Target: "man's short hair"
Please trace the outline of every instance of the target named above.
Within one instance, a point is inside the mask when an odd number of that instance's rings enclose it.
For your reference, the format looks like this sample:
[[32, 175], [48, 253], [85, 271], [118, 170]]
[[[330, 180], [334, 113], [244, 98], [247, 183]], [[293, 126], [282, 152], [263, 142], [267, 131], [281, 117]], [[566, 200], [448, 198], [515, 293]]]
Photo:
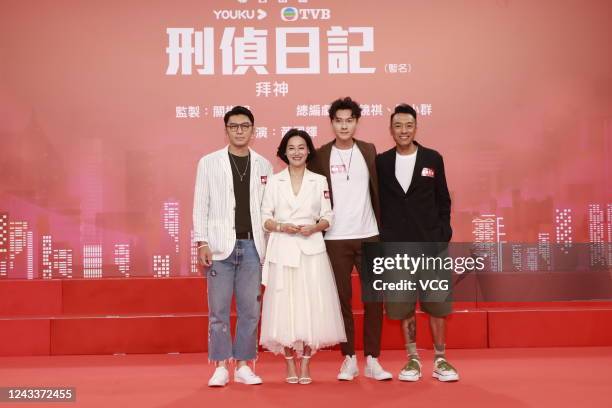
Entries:
[[311, 138], [309, 134], [305, 131], [292, 128], [285, 134], [280, 143], [277, 150], [277, 156], [287, 164], [289, 164], [289, 161], [286, 155], [287, 146], [290, 138], [295, 136], [299, 136], [305, 140], [309, 153], [306, 159], [307, 163], [311, 161], [315, 155], [315, 148]]
[[358, 120], [361, 116], [361, 112], [362, 110], [358, 103], [353, 100], [350, 97], [340, 98], [336, 100], [331, 104], [328, 112], [331, 121], [336, 117], [336, 112], [339, 110], [351, 110], [351, 116]]
[[415, 126], [417, 122], [417, 113], [415, 109], [411, 106], [407, 104], [403, 103], [396, 106], [393, 113], [391, 115], [390, 120], [390, 124], [392, 127], [394, 116], [399, 113], [403, 113], [412, 115], [415, 120]]
[[252, 125], [253, 123], [254, 125], [254, 117], [252, 113], [248, 108], [241, 106], [234, 106], [233, 108], [224, 115], [224, 122], [226, 126], [228, 122], [230, 117], [236, 115], [243, 115], [247, 116], [250, 120]]

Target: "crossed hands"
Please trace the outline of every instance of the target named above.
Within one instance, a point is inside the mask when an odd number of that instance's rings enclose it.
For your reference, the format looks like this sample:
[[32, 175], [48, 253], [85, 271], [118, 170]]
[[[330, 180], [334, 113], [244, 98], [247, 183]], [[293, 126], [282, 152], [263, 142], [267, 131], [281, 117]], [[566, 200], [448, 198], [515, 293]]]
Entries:
[[316, 232], [317, 232], [317, 228], [316, 224], [308, 225], [297, 225], [289, 223], [282, 223], [281, 226], [281, 232], [289, 234], [299, 234], [303, 236], [309, 236]]

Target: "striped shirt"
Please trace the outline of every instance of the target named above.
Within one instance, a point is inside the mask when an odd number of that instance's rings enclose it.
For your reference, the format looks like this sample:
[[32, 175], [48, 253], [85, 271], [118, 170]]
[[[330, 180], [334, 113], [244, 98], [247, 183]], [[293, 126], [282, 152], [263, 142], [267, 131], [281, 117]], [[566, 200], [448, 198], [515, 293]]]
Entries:
[[[235, 213], [236, 207], [231, 166], [228, 154], [228, 146], [222, 149], [209, 154], [201, 158], [198, 164], [194, 196], [193, 220], [194, 228], [194, 242], [207, 242], [212, 253], [214, 260], [222, 260], [228, 258], [234, 248], [236, 238]], [[266, 236], [263, 229], [260, 210], [267, 178], [272, 175], [272, 166], [267, 160], [249, 148], [251, 156], [251, 164], [249, 186], [251, 222], [254, 242], [261, 260], [265, 257]]]

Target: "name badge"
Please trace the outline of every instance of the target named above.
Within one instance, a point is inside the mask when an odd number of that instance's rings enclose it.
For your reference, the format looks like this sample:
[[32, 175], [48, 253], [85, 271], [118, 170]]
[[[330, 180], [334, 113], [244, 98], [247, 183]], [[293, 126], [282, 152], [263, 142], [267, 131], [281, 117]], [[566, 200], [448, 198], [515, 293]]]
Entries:
[[346, 166], [343, 164], [339, 165], [331, 165], [330, 168], [332, 174], [337, 174], [346, 173]]
[[433, 178], [435, 175], [435, 173], [433, 169], [427, 168], [423, 168], [420, 176], [429, 177]]

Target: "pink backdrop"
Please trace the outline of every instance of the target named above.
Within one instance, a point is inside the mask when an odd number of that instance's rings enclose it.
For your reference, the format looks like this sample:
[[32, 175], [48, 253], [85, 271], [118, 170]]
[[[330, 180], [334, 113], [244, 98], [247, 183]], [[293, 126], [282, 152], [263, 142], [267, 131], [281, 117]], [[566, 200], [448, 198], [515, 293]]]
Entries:
[[[356, 137], [375, 143], [380, 152], [393, 146], [388, 130], [389, 113], [398, 102], [411, 103], [420, 111], [418, 141], [443, 153], [453, 204], [454, 242], [478, 240], [479, 229], [494, 224], [495, 234], [484, 239], [513, 242], [601, 242], [610, 258], [612, 205], [610, 166], [612, 135], [612, 57], [610, 50], [612, 4], [608, 1], [391, 1], [181, 1], [179, 2], [2, 1], [0, 12], [0, 216], [0, 277], [19, 278], [186, 275], [194, 272], [190, 241], [193, 186], [198, 158], [225, 145], [221, 115], [228, 106], [239, 104], [251, 106], [259, 129], [252, 147], [282, 168], [273, 154], [285, 128], [299, 125], [314, 134], [317, 146], [333, 138], [324, 105], [341, 96], [350, 95], [366, 108]], [[320, 35], [309, 51], [319, 59], [320, 73], [287, 74], [277, 67], [278, 35], [284, 28], [307, 27]], [[203, 32], [212, 27], [211, 42], [204, 42], [201, 65], [196, 54], [189, 56], [192, 75], [172, 71], [169, 30], [179, 28]], [[247, 26], [268, 32], [256, 35], [260, 52], [251, 55], [245, 75], [223, 73], [223, 65], [233, 61], [232, 72], [240, 66], [239, 43]], [[328, 29], [357, 30], [337, 37], [346, 41], [347, 51], [330, 48]], [[346, 58], [353, 66], [345, 73], [329, 73], [328, 61]], [[371, 31], [374, 50], [358, 52], [364, 41], [359, 26]], [[291, 68], [308, 66], [307, 52], [287, 57]], [[307, 35], [293, 34], [286, 38], [290, 47], [307, 46]], [[214, 11], [227, 10], [229, 15], [254, 19], [217, 19]], [[206, 65], [214, 72], [201, 75], [196, 71]], [[374, 68], [374, 73], [356, 73], [357, 69]], [[255, 64], [268, 72], [258, 74]]]

